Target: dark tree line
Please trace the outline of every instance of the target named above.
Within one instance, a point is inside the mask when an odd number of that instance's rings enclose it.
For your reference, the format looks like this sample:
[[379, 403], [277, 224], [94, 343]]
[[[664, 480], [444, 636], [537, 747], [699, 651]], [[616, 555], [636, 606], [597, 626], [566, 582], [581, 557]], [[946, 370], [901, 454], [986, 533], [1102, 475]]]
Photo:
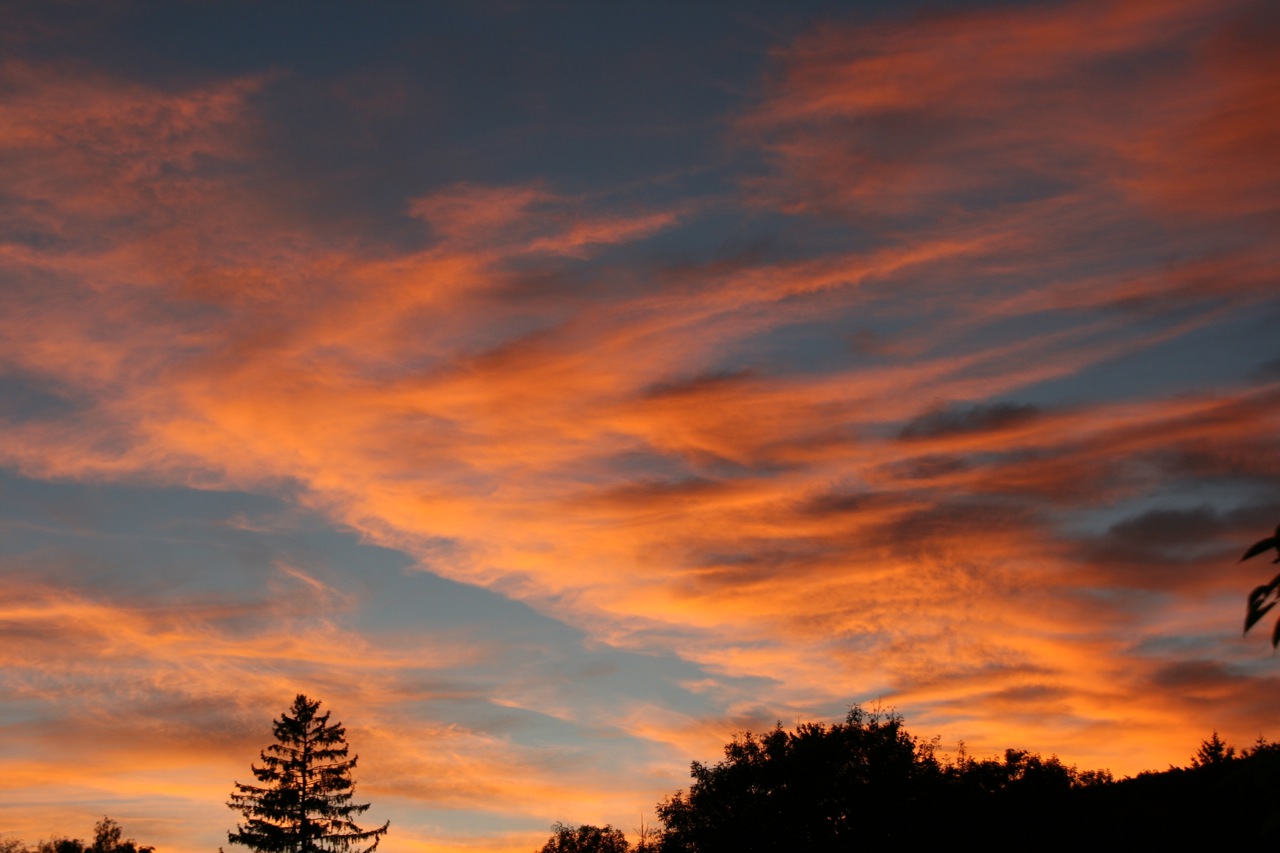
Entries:
[[1002, 757], [979, 760], [966, 755], [943, 761], [934, 741], [923, 741], [909, 734], [898, 714], [869, 712], [855, 706], [842, 724], [805, 723], [791, 732], [778, 726], [763, 735], [744, 734], [725, 747], [725, 760], [713, 765], [693, 763], [691, 787], [664, 800], [657, 809], [666, 829], [661, 848], [664, 853], [713, 853], [717, 851], [844, 851], [865, 843], [899, 847], [931, 840], [943, 843], [955, 840], [955, 829], [978, 818], [995, 826], [1037, 825], [1077, 792], [1111, 782], [1106, 772], [1082, 772], [1051, 757], [1010, 749]]
[[1189, 766], [1115, 781], [1108, 771], [1083, 771], [1050, 757], [1010, 748], [997, 758], [941, 757], [934, 742], [911, 737], [897, 714], [873, 713], [854, 707], [842, 724], [805, 723], [790, 731], [778, 726], [762, 735], [744, 734], [725, 746], [725, 760], [714, 764], [693, 763], [691, 787], [663, 800], [656, 809], [664, 827], [640, 848], [630, 848], [621, 833], [609, 827], [598, 845], [565, 842], [593, 839], [588, 825], [571, 831], [562, 825], [540, 853], [620, 853], [640, 849], [662, 853], [832, 853], [867, 848], [898, 849], [925, 844], [952, 847], [965, 836], [1004, 849], [1034, 845], [1042, 849], [1186, 847], [1194, 842], [1222, 846], [1280, 841], [1280, 743], [1259, 742], [1238, 754], [1215, 735], [1203, 743]]
[[[298, 693], [292, 706], [273, 723], [274, 742], [260, 753], [262, 764], [249, 766], [259, 785], [236, 783], [227, 806], [241, 813], [244, 819], [228, 836], [230, 843], [242, 845], [258, 853], [374, 853], [390, 824], [368, 829], [360, 827], [354, 820], [371, 807], [354, 801], [352, 773], [359, 759], [349, 754], [345, 729], [340, 723], [330, 723], [330, 712], [320, 713], [321, 702]], [[124, 838], [120, 825], [105, 816], [95, 827], [94, 840], [90, 845], [76, 838], [58, 837], [30, 846], [16, 839], [0, 839], [0, 853], [154, 853], [154, 849]]]
[[[965, 754], [945, 761], [938, 754], [936, 740], [923, 742], [907, 733], [898, 714], [868, 713], [855, 705], [842, 724], [806, 723], [789, 732], [779, 725], [763, 735], [744, 734], [725, 746], [725, 760], [712, 765], [692, 763], [692, 785], [657, 804], [662, 828], [643, 835], [635, 849], [613, 828], [557, 826], [541, 853], [770, 853], [845, 851], [875, 844], [897, 847], [925, 844], [952, 846], [979, 826], [987, 846], [1062, 849], [1082, 847], [1107, 849], [1198, 846], [1208, 849], [1280, 842], [1280, 743], [1262, 740], [1237, 754], [1214, 733], [1193, 756], [1190, 766], [1114, 781], [1109, 771], [1080, 771], [1051, 757], [1008, 748], [1002, 757], [977, 760]], [[1248, 594], [1245, 633], [1280, 603], [1280, 573]], [[1275, 549], [1280, 565], [1280, 529], [1257, 542], [1242, 555], [1243, 561]], [[1272, 632], [1272, 647], [1280, 646], [1280, 619]]]
[[94, 826], [94, 837], [92, 842], [88, 843], [76, 838], [58, 836], [29, 846], [16, 839], [0, 839], [0, 853], [154, 853], [154, 847], [140, 845], [132, 839], [124, 839], [122, 827], [115, 821], [105, 816]]

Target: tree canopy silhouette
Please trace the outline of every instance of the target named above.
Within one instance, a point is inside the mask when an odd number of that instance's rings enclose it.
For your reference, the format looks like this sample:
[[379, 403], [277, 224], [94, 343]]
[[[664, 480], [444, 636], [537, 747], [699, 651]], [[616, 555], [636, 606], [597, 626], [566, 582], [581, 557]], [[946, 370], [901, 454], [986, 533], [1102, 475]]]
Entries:
[[607, 824], [603, 827], [583, 824], [575, 828], [561, 823], [552, 826], [553, 834], [537, 853], [629, 853], [632, 849], [623, 832]]
[[901, 716], [864, 711], [855, 705], [844, 722], [829, 726], [819, 723], [802, 723], [794, 732], [778, 727], [760, 736], [747, 733], [725, 746], [726, 760], [710, 767], [695, 761], [692, 766], [693, 785], [660, 803], [658, 813], [666, 828], [662, 849], [667, 853], [711, 853], [715, 851], [816, 851], [846, 849], [851, 844], [908, 837], [921, 794], [938, 786], [942, 775], [931, 744], [921, 744], [904, 730]]
[[88, 846], [82, 839], [66, 837], [56, 837], [40, 842], [33, 847], [29, 847], [18, 839], [0, 839], [0, 853], [154, 853], [154, 847], [140, 845], [134, 840], [124, 838], [121, 825], [105, 815], [94, 827], [94, 839]]
[[1214, 734], [1193, 757], [1191, 766], [1116, 781], [1107, 770], [1085, 771], [1024, 750], [1007, 749], [998, 757], [977, 760], [964, 752], [943, 761], [933, 741], [922, 741], [908, 734], [898, 714], [869, 713], [854, 706], [843, 724], [804, 723], [791, 732], [779, 726], [763, 735], [741, 734], [725, 747], [725, 760], [714, 765], [692, 764], [692, 786], [664, 800], [657, 809], [666, 827], [660, 839], [660, 853], [836, 853], [880, 844], [887, 847], [955, 846], [961, 827], [978, 827], [1007, 846], [1033, 844], [1050, 849], [1095, 849], [1101, 839], [1107, 849], [1180, 849], [1198, 841], [1212, 840], [1212, 848], [1280, 841], [1280, 804], [1273, 795], [1280, 783], [1280, 744], [1263, 742], [1239, 754]]
[[330, 713], [318, 713], [321, 703], [299, 693], [290, 709], [272, 724], [276, 742], [260, 753], [262, 766], [251, 765], [252, 772], [262, 787], [237, 783], [227, 806], [242, 813], [246, 821], [227, 834], [230, 843], [243, 845], [261, 853], [371, 853], [388, 830], [389, 822], [376, 829], [361, 829], [352, 818], [364, 813], [371, 805], [352, 803], [354, 784], [350, 777], [359, 757], [348, 757], [344, 726], [329, 723]]

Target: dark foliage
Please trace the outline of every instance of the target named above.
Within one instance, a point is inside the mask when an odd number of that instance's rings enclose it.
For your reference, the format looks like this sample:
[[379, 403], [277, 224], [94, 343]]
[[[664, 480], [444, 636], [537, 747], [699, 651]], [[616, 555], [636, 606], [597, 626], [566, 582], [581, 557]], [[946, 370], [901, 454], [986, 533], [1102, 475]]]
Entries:
[[1083, 812], [1090, 827], [1114, 826], [1110, 837], [1120, 844], [1145, 847], [1155, 843], [1181, 850], [1196, 843], [1204, 850], [1259, 845], [1274, 848], [1280, 839], [1280, 804], [1274, 795], [1280, 788], [1280, 744], [1262, 741], [1238, 754], [1215, 735], [1202, 744], [1189, 767], [1142, 774], [1104, 787], [1085, 800]]
[[94, 827], [94, 843], [87, 849], [87, 853], [153, 853], [154, 848], [147, 846], [138, 846], [134, 840], [123, 838], [123, 831], [121, 825], [105, 816]]
[[[1264, 617], [1280, 600], [1280, 573], [1269, 582], [1258, 586], [1249, 593], [1247, 600], [1247, 608], [1243, 633], [1247, 634], [1251, 627]], [[1280, 563], [1280, 525], [1273, 536], [1259, 541], [1249, 548], [1242, 557], [1241, 562], [1273, 549], [1277, 551], [1277, 556], [1273, 563]], [[1278, 619], [1273, 630], [1271, 640], [1273, 649], [1280, 645], [1280, 619]]]
[[109, 817], [104, 816], [94, 827], [94, 841], [88, 845], [80, 839], [65, 837], [55, 837], [30, 847], [15, 839], [0, 840], [0, 853], [154, 853], [155, 847], [138, 845], [134, 839], [124, 839], [122, 827]]
[[575, 828], [558, 822], [552, 827], [553, 833], [538, 853], [629, 853], [632, 849], [623, 832], [607, 824], [603, 827], [588, 825], [581, 825]]
[[[941, 783], [940, 770], [929, 745], [922, 746], [906, 733], [898, 715], [867, 714], [855, 706], [844, 724], [805, 723], [791, 733], [780, 726], [762, 735], [744, 734], [725, 747], [726, 760], [710, 767], [696, 762], [692, 766], [693, 783], [687, 794], [679, 792], [659, 805], [657, 813], [667, 828], [661, 849], [666, 853], [709, 853], [713, 851], [777, 851], [846, 849], [854, 839], [867, 842], [907, 838], [920, 800]], [[874, 825], [867, 824], [865, 814], [877, 815]]]
[[972, 827], [988, 846], [1011, 847], [1031, 842], [1043, 849], [1184, 846], [1190, 843], [1251, 843], [1280, 840], [1280, 805], [1273, 794], [1280, 789], [1280, 744], [1261, 743], [1239, 756], [1216, 736], [1202, 744], [1190, 767], [1115, 781], [1107, 771], [1080, 771], [1053, 758], [1010, 748], [1001, 758], [940, 760], [933, 742], [922, 742], [906, 733], [897, 714], [869, 714], [855, 707], [842, 725], [805, 724], [790, 732], [779, 727], [761, 736], [743, 734], [725, 747], [726, 760], [711, 766], [694, 763], [689, 792], [678, 792], [657, 807], [665, 826], [660, 848], [665, 853], [774, 853], [800, 850], [824, 853], [880, 845], [890, 849], [930, 844], [951, 846]]
[[351, 803], [355, 786], [350, 776], [358, 757], [349, 758], [344, 729], [340, 724], [328, 725], [330, 713], [318, 714], [320, 702], [299, 694], [291, 708], [272, 724], [276, 742], [261, 752], [262, 766], [250, 766], [261, 787], [237, 783], [227, 806], [242, 813], [246, 821], [228, 834], [229, 841], [263, 853], [344, 853], [348, 851], [371, 853], [388, 830], [389, 822], [376, 829], [364, 830], [352, 820], [370, 807]]

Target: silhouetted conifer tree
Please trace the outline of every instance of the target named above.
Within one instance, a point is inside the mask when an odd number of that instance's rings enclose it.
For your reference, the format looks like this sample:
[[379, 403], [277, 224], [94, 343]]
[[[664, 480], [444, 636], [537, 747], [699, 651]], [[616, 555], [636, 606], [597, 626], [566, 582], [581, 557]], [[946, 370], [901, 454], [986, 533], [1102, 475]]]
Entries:
[[318, 714], [320, 702], [299, 694], [290, 709], [272, 724], [276, 742], [260, 753], [263, 765], [250, 768], [262, 787], [237, 783], [227, 806], [244, 814], [245, 822], [228, 834], [229, 841], [263, 853], [371, 853], [388, 830], [389, 822], [377, 829], [363, 830], [352, 819], [368, 810], [369, 804], [352, 804], [354, 785], [350, 775], [359, 757], [349, 758], [344, 729], [340, 724], [328, 725], [330, 713]]
[[1218, 732], [1214, 730], [1210, 739], [1204, 740], [1191, 760], [1190, 768], [1195, 769], [1202, 767], [1219, 765], [1232, 760], [1235, 756], [1235, 748], [1227, 744], [1219, 736]]

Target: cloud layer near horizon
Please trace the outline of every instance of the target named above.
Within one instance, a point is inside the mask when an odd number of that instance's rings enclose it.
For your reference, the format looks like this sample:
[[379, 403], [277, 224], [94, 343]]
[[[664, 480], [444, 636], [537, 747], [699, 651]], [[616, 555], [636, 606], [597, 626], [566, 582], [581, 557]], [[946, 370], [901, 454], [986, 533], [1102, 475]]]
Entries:
[[[0, 66], [4, 241], [0, 246], [0, 456], [16, 506], [30, 487], [257, 494], [403, 557], [415, 570], [485, 590], [470, 628], [377, 609], [387, 603], [356, 582], [367, 570], [318, 557], [245, 556], [243, 572], [195, 560], [132, 582], [128, 565], [86, 566], [66, 536], [107, 536], [96, 519], [9, 517], [2, 615], [9, 728], [29, 745], [5, 755], [12, 789], [63, 786], [90, 815], [124, 761], [139, 803], [162, 790], [215, 827], [230, 778], [263, 744], [243, 727], [277, 714], [301, 685], [336, 703], [382, 775], [363, 790], [398, 803], [404, 849], [526, 849], [552, 819], [621, 822], [679, 784], [685, 760], [710, 758], [733, 728], [817, 715], [876, 698], [905, 712], [913, 732], [965, 739], [975, 751], [1018, 745], [1126, 773], [1179, 761], [1213, 727], [1244, 740], [1267, 728], [1280, 690], [1260, 638], [1239, 642], [1234, 625], [1260, 567], [1233, 561], [1280, 517], [1280, 354], [1276, 349], [1280, 147], [1274, 16], [1263, 4], [1184, 2], [1004, 6], [879, 24], [821, 22], [775, 48], [758, 94], [724, 122], [720, 144], [748, 163], [720, 189], [557, 186], [539, 173], [500, 183], [461, 174], [396, 198], [396, 234], [282, 198], [272, 92], [289, 74], [258, 71], [162, 87], [99, 67], [13, 59]], [[535, 663], [526, 657], [533, 634], [496, 624], [563, 628]], [[254, 510], [217, 524], [278, 535]], [[195, 849], [179, 830], [150, 824], [170, 850]], [[227, 709], [193, 730], [186, 715], [211, 705]], [[188, 794], [174, 781], [193, 765], [207, 766]], [[73, 731], [55, 749], [46, 719]], [[385, 583], [413, 596], [398, 567]], [[87, 769], [64, 770], [73, 747]], [[633, 672], [628, 690], [605, 673]]]

